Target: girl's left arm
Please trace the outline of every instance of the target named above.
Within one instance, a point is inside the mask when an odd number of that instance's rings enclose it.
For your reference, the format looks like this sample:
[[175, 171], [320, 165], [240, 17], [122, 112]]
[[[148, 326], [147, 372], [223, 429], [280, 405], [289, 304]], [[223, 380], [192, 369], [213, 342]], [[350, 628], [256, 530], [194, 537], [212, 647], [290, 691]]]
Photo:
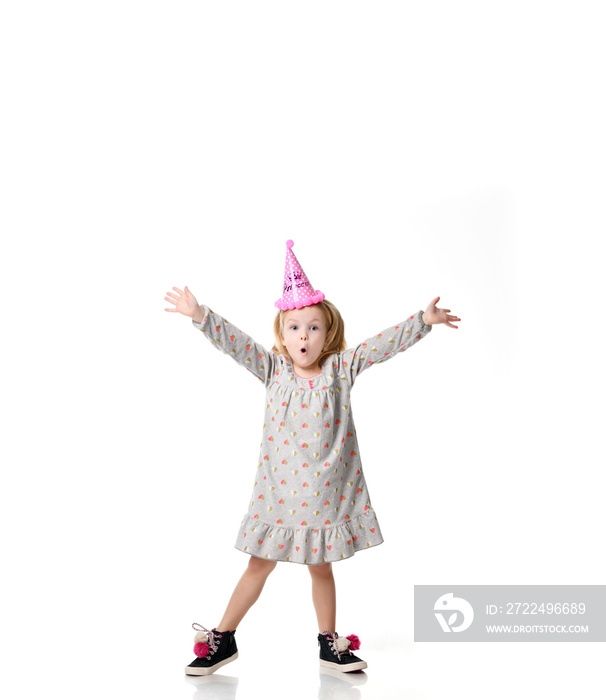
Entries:
[[432, 330], [432, 326], [424, 323], [422, 317], [424, 312], [421, 310], [395, 326], [389, 327], [377, 335], [371, 337], [354, 347], [339, 353], [340, 363], [340, 375], [348, 384], [353, 385], [358, 374], [371, 366], [388, 360], [416, 344]]

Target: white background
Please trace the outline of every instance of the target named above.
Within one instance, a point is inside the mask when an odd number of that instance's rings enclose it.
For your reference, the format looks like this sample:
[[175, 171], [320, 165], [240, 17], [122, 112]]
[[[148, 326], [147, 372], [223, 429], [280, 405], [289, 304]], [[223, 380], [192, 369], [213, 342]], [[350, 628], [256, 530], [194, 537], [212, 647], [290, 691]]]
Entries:
[[[466, 698], [603, 697], [602, 644], [413, 644], [414, 584], [604, 584], [603, 341], [605, 107], [603, 102], [604, 18], [599, 2], [149, 2], [101, 2], [3, 3], [0, 13], [1, 278], [3, 283], [2, 398], [2, 691], [7, 697], [124, 698]], [[307, 275], [343, 313], [349, 346], [422, 309], [434, 298], [462, 319], [457, 330], [438, 325], [411, 351], [360, 376], [352, 398], [365, 474], [386, 542], [334, 566], [338, 592], [337, 631], [360, 636], [368, 674], [340, 679], [318, 674], [316, 627], [308, 572], [300, 565], [280, 564], [238, 630], [240, 659], [205, 681], [192, 685], [182, 670], [193, 659], [191, 622], [215, 627], [248, 558], [232, 546], [251, 491], [262, 424], [263, 386], [209, 344], [184, 316], [164, 312], [166, 291], [188, 284], [196, 297], [268, 347], [289, 237]]]

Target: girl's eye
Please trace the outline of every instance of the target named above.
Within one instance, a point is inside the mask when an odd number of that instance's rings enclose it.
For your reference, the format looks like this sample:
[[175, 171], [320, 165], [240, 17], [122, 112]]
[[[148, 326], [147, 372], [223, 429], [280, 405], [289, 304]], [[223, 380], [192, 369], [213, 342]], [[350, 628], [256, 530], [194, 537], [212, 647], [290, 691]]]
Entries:
[[318, 329], [318, 327], [317, 326], [313, 326], [312, 329]]

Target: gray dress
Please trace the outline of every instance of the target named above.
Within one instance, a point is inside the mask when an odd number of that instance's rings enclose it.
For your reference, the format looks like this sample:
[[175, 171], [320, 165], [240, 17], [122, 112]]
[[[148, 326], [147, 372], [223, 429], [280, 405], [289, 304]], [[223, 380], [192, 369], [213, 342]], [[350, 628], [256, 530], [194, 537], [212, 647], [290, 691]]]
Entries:
[[202, 323], [192, 322], [214, 346], [245, 367], [263, 383], [266, 389], [265, 417], [258, 461], [249, 507], [242, 520], [235, 547], [248, 554], [264, 559], [314, 565], [349, 558], [357, 551], [381, 544], [383, 540], [377, 518], [371, 503], [362, 468], [350, 400], [351, 389], [358, 375], [373, 364], [381, 363], [408, 349], [432, 330], [421, 321], [422, 310], [356, 346], [324, 358], [321, 373], [311, 378], [302, 378], [294, 371], [291, 360], [266, 349], [207, 306], [203, 305], [204, 317]]

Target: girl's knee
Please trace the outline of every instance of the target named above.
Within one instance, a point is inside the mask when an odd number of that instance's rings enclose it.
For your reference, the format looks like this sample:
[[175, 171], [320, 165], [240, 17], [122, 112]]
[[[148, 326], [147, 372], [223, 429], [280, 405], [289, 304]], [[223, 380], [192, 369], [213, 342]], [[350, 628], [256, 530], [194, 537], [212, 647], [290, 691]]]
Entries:
[[308, 566], [309, 571], [312, 576], [327, 576], [332, 574], [332, 563], [328, 562], [323, 564], [317, 565], [312, 565]]
[[248, 564], [248, 570], [256, 573], [269, 575], [275, 568], [278, 563], [275, 561], [262, 559], [251, 555]]

